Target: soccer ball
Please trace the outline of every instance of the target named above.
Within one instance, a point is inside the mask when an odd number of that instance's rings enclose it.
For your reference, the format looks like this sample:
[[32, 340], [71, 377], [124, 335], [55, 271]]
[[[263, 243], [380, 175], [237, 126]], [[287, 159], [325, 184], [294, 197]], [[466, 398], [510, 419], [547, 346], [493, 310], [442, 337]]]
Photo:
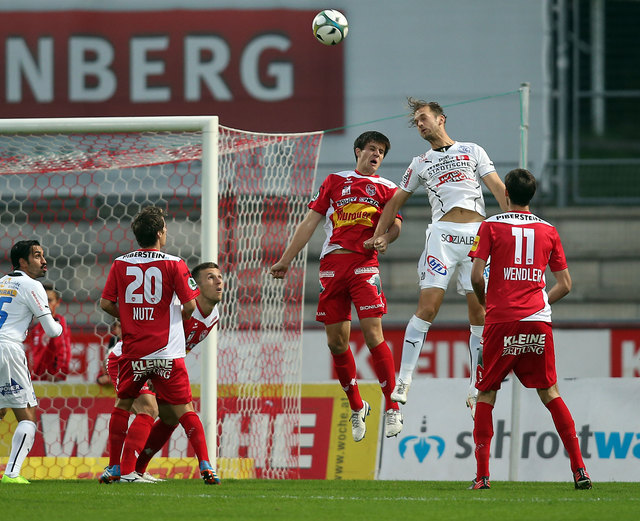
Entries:
[[348, 35], [348, 22], [345, 16], [337, 10], [328, 9], [320, 12], [315, 16], [312, 25], [313, 33], [317, 40], [326, 45], [335, 45], [341, 42]]

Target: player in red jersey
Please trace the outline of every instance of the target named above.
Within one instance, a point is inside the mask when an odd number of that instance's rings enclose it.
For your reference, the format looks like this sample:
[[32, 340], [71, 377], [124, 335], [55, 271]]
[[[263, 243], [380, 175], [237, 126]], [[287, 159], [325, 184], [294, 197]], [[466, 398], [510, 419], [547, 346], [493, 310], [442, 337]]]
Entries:
[[48, 336], [39, 322], [35, 325], [25, 341], [32, 363], [30, 363], [32, 380], [41, 380], [54, 382], [66, 380], [68, 374], [71, 357], [71, 333], [65, 318], [56, 311], [61, 301], [61, 294], [49, 283], [43, 283], [46, 292], [52, 316], [64, 329], [61, 335], [53, 338]]
[[202, 477], [207, 484], [214, 484], [218, 479], [210, 465], [203, 426], [191, 404], [192, 397], [189, 379], [184, 360], [185, 353], [185, 341], [182, 321], [189, 319], [196, 307], [195, 298], [200, 293], [183, 259], [161, 252], [167, 241], [167, 231], [163, 209], [156, 207], [145, 207], [133, 220], [132, 229], [140, 248], [117, 258], [111, 267], [100, 303], [102, 309], [120, 320], [122, 328], [122, 354], [118, 361], [118, 374], [116, 386], [117, 397], [109, 425], [109, 453], [117, 452], [122, 446], [123, 457], [120, 468], [107, 467], [99, 482], [120, 481], [146, 483], [152, 482], [135, 472], [135, 458], [127, 456], [142, 451], [154, 421], [150, 415], [138, 414], [131, 428], [127, 429], [129, 415], [134, 401], [148, 379], [152, 382], [159, 402], [170, 407], [184, 429], [198, 457]]
[[[570, 292], [572, 283], [559, 235], [555, 227], [529, 212], [529, 203], [536, 190], [536, 180], [528, 170], [516, 169], [509, 172], [505, 178], [508, 212], [491, 217], [481, 224], [469, 255], [473, 259], [471, 281], [478, 300], [486, 309], [482, 362], [478, 365], [476, 386], [478, 393], [473, 435], [476, 446], [477, 474], [470, 489], [489, 489], [489, 459], [491, 439], [493, 435], [492, 414], [497, 392], [504, 378], [512, 371], [526, 388], [536, 388], [540, 398], [551, 414], [556, 429], [569, 456], [576, 489], [588, 489], [592, 486], [581, 455], [573, 417], [558, 392], [550, 306]], [[544, 274], [548, 265], [557, 282], [546, 294]], [[484, 268], [491, 256], [491, 271], [485, 296]]]
[[[395, 436], [402, 430], [402, 418], [398, 404], [389, 399], [395, 384], [395, 373], [392, 354], [384, 338], [381, 318], [386, 312], [386, 300], [382, 291], [376, 251], [363, 245], [371, 237], [385, 205], [397, 190], [397, 185], [375, 174], [390, 148], [389, 138], [378, 132], [370, 131], [360, 135], [354, 142], [356, 169], [332, 174], [325, 179], [309, 206], [310, 210], [297, 228], [289, 244], [279, 261], [269, 271], [274, 278], [283, 278], [291, 262], [308, 242], [319, 223], [324, 219], [327, 237], [322, 249], [320, 265], [320, 294], [316, 320], [324, 323], [328, 344], [339, 381], [348, 398], [351, 409], [352, 434], [355, 441], [363, 440], [366, 432], [365, 420], [370, 411], [370, 405], [361, 398], [357, 385], [355, 360], [349, 346], [351, 323], [351, 303], [355, 305], [364, 337], [373, 359], [374, 368], [385, 398], [385, 433], [387, 437]], [[397, 214], [385, 237], [389, 243], [396, 239], [401, 230], [401, 218]]]
[[[184, 328], [186, 340], [186, 352], [190, 352], [196, 345], [204, 340], [212, 329], [219, 321], [220, 317], [217, 305], [222, 300], [223, 280], [218, 265], [212, 261], [197, 265], [192, 271], [192, 275], [198, 286], [200, 293], [196, 299], [196, 309], [188, 320], [184, 321]], [[169, 439], [180, 421], [173, 414], [170, 408], [160, 405], [160, 419], [154, 423], [144, 448], [138, 457], [135, 468], [136, 472], [148, 476], [146, 470], [150, 460], [165, 444]]]

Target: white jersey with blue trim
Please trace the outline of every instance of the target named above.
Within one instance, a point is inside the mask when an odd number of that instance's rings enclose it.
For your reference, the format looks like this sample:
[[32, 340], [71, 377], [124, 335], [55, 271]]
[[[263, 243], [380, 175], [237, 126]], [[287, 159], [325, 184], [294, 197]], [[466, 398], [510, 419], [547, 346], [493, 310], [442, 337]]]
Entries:
[[399, 187], [406, 192], [413, 193], [420, 185], [424, 186], [427, 193], [432, 211], [432, 222], [437, 222], [448, 212], [455, 207], [471, 210], [486, 217], [485, 205], [480, 182], [481, 178], [495, 171], [494, 165], [483, 148], [474, 143], [466, 142], [456, 142], [445, 151], [436, 151], [432, 149], [421, 155], [413, 158], [403, 177]]
[[33, 318], [38, 318], [51, 313], [48, 303], [46, 292], [42, 284], [21, 271], [17, 270], [0, 278], [0, 342], [7, 341], [18, 343], [22, 343], [26, 337], [29, 326]]

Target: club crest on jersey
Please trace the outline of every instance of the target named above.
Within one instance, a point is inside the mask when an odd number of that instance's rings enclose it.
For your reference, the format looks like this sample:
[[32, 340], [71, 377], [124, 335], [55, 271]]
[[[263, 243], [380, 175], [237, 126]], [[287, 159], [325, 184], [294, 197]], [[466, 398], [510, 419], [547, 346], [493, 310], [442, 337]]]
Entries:
[[342, 191], [341, 196], [346, 196], [351, 194], [351, 185], [349, 185], [344, 187], [343, 187]]
[[375, 185], [371, 184], [367, 184], [365, 188], [366, 193], [370, 196], [372, 196], [376, 194], [376, 189]]
[[427, 258], [427, 263], [429, 267], [429, 271], [441, 275], [447, 275], [447, 267], [440, 260], [433, 256], [429, 255]]
[[379, 274], [374, 274], [367, 280], [367, 284], [368, 283], [376, 288], [378, 296], [382, 293], [381, 280]]

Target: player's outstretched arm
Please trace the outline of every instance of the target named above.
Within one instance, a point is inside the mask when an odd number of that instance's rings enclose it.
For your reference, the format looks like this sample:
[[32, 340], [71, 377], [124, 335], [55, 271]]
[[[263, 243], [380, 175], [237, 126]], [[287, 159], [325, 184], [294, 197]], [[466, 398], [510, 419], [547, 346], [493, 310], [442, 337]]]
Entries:
[[291, 262], [305, 246], [311, 238], [317, 226], [324, 216], [314, 210], [310, 210], [302, 221], [299, 223], [289, 244], [279, 261], [270, 268], [270, 274], [277, 279], [283, 278], [287, 271]]
[[508, 210], [505, 191], [505, 186], [498, 174], [494, 171], [481, 178], [485, 184], [489, 189], [494, 196], [498, 203], [502, 211], [505, 212]]
[[556, 272], [552, 272], [556, 280], [556, 284], [549, 290], [548, 295], [548, 301], [550, 305], [556, 302], [565, 296], [569, 293], [572, 287], [572, 281], [568, 269], [567, 269]]

